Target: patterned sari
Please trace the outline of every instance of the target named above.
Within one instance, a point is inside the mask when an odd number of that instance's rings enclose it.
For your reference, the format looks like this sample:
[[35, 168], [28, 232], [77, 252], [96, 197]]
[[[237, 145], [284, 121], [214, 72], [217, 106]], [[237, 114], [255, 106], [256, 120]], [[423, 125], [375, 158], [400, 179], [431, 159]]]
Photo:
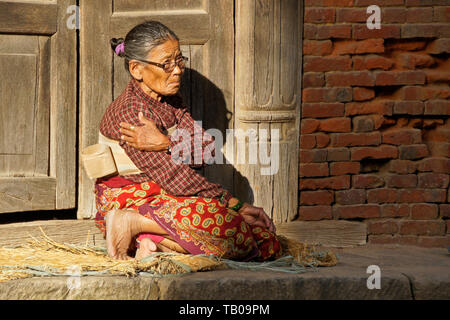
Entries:
[[[106, 227], [104, 218], [107, 212], [113, 209], [134, 209], [147, 218], [154, 220], [161, 227], [182, 247], [191, 254], [211, 254], [222, 258], [245, 261], [253, 260], [262, 261], [273, 258], [278, 258], [281, 254], [281, 246], [275, 234], [265, 228], [251, 226], [246, 223], [240, 214], [229, 208], [218, 199], [192, 196], [184, 197], [176, 197], [168, 194], [154, 182], [135, 183], [120, 177], [115, 177], [108, 180], [98, 180], [96, 184], [96, 203], [97, 207], [96, 224], [105, 235]], [[148, 234], [140, 234], [137, 240], [152, 236]]]

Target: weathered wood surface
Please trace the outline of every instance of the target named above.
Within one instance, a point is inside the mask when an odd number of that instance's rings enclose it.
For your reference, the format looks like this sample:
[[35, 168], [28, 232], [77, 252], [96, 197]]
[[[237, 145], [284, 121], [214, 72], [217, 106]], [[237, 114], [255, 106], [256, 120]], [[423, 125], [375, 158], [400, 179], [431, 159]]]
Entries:
[[0, 1], [0, 33], [38, 34], [51, 35], [57, 31], [57, 17], [58, 5], [55, 3], [22, 3], [15, 1]]
[[[15, 223], [0, 225], [0, 246], [16, 245], [21, 244], [33, 237], [39, 238], [42, 234], [39, 228], [40, 226], [46, 234], [55, 241], [76, 244], [86, 244], [87, 240], [90, 245], [105, 247], [105, 241], [102, 234], [92, 220], [49, 220], [47, 221], [39, 221], [20, 223]], [[352, 247], [366, 244], [366, 224], [359, 222], [340, 221], [335, 220], [331, 221], [312, 221], [308, 222], [298, 221], [277, 225], [277, 233], [310, 244], [319, 244], [329, 247]]]
[[337, 247], [351, 247], [366, 244], [367, 232], [366, 224], [362, 222], [358, 222], [335, 220], [324, 220], [322, 221], [294, 221], [287, 223], [276, 225], [277, 233], [296, 240], [310, 244], [319, 244], [324, 246]]
[[80, 244], [85, 245], [85, 244], [105, 247], [105, 241], [102, 234], [98, 228], [94, 225], [94, 221], [90, 220], [47, 220], [45, 221], [39, 221], [19, 223], [15, 223], [0, 225], [0, 246], [13, 246], [23, 244], [32, 239], [32, 237], [41, 240], [42, 236], [41, 227], [45, 234], [55, 241], [62, 243]]
[[[157, 20], [165, 24], [179, 36], [183, 54], [190, 58], [189, 66], [183, 78], [182, 94], [191, 109], [194, 119], [203, 121], [204, 128], [216, 128], [223, 131], [233, 126], [231, 118], [227, 118], [227, 114], [233, 114], [234, 70], [234, 45], [233, 0], [168, 0], [146, 1], [124, 0], [80, 0], [81, 10], [81, 62], [80, 151], [87, 146], [97, 143], [99, 124], [105, 110], [115, 97], [119, 96], [130, 79], [125, 69], [123, 59], [114, 56], [109, 43], [111, 38], [125, 37], [128, 31], [136, 25], [150, 19]], [[88, 178], [80, 165], [78, 218], [92, 218], [95, 214], [93, 184]], [[231, 191], [233, 187], [233, 169], [225, 165], [206, 170], [206, 177], [214, 182], [222, 184]]]
[[[267, 1], [236, 1], [236, 66], [235, 89], [236, 113], [235, 127], [244, 130], [253, 129], [258, 131], [262, 129], [268, 131], [270, 136], [272, 130], [279, 132], [279, 142], [274, 138], [269, 141], [267, 148], [269, 151], [272, 145], [280, 147], [272, 158], [273, 162], [278, 158], [278, 168], [274, 166], [273, 174], [263, 175], [261, 169], [268, 167], [260, 162], [256, 164], [237, 164], [237, 168], [242, 178], [235, 181], [241, 191], [239, 196], [260, 206], [278, 223], [292, 221], [297, 214], [298, 204], [298, 175], [301, 74], [302, 12], [302, 2], [297, 0]], [[251, 188], [250, 192], [245, 193], [240, 185], [246, 178]]]
[[52, 90], [51, 125], [51, 176], [56, 177], [56, 209], [63, 209], [74, 208], [76, 204], [76, 159], [77, 155], [76, 150], [77, 132], [76, 127], [77, 109], [76, 105], [77, 93], [77, 64], [76, 41], [76, 30], [67, 27], [67, 20], [69, 16], [67, 13], [67, 8], [76, 4], [76, 0], [58, 0], [58, 31], [51, 39], [52, 47], [51, 86]]
[[75, 5], [76, 0], [42, 1], [0, 1], [0, 33], [9, 33], [0, 35], [0, 108], [0, 186], [2, 194], [0, 196], [0, 212], [10, 212], [49, 209], [66, 209], [75, 207], [76, 116], [76, 72], [77, 68], [76, 49], [76, 30], [68, 28], [67, 23], [68, 16], [67, 10], [71, 5]]
[[0, 180], [0, 209], [2, 213], [23, 211], [40, 210], [46, 210], [55, 209], [56, 197], [56, 182], [54, 178], [42, 177], [29, 177], [25, 178], [13, 177], [9, 178], [3, 177]]

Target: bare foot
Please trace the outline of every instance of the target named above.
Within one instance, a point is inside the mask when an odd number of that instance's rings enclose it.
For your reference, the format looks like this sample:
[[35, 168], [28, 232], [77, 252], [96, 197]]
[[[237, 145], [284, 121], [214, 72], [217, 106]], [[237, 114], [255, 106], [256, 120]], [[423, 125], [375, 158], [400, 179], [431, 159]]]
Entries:
[[106, 222], [106, 241], [108, 254], [113, 258], [123, 260], [128, 260], [133, 259], [127, 253], [133, 237], [139, 233], [136, 222], [139, 218], [140, 215], [136, 212], [121, 210], [112, 210], [106, 214], [105, 218]]
[[148, 256], [153, 253], [158, 251], [157, 245], [149, 238], [145, 238], [140, 241], [139, 247], [136, 252], [135, 258], [138, 260], [142, 259]]

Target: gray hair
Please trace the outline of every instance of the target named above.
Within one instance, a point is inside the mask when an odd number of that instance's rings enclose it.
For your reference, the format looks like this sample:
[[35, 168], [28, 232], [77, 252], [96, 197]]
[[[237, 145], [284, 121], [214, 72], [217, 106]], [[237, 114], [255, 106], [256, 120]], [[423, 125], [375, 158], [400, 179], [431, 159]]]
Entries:
[[[139, 60], [144, 59], [145, 60], [150, 52], [156, 47], [169, 40], [175, 40], [179, 41], [179, 39], [175, 33], [163, 24], [157, 21], [147, 21], [136, 26], [127, 33], [125, 39], [121, 38], [118, 39], [114, 38], [110, 41], [112, 50], [119, 56], [125, 58], [124, 67], [129, 74], [129, 64], [130, 60], [135, 59]], [[123, 50], [116, 50], [117, 47], [122, 44], [123, 42]]]

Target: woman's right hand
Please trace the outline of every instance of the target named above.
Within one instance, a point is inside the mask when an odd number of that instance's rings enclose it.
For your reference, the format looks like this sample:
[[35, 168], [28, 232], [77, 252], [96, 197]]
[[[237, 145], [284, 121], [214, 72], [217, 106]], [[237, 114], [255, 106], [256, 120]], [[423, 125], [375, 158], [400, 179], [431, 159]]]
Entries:
[[122, 134], [121, 139], [125, 141], [129, 145], [137, 149], [144, 151], [167, 151], [170, 143], [170, 138], [159, 131], [155, 123], [152, 120], [146, 119], [143, 115], [141, 111], [138, 116], [142, 126], [133, 126], [125, 121], [120, 123], [121, 128], [120, 131]]

